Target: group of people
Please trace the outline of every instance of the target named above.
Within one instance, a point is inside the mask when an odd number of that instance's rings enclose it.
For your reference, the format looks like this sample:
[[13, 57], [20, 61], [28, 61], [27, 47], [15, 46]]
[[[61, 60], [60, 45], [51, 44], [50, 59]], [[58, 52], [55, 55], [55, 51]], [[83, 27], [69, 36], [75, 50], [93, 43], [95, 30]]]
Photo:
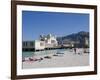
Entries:
[[88, 51], [84, 48], [80, 50], [79, 48], [73, 48], [74, 53], [77, 54], [88, 53], [90, 52], [86, 52]]
[[83, 53], [83, 49], [81, 52], [79, 49], [79, 48], [74, 48], [74, 53], [77, 54], [82, 54]]

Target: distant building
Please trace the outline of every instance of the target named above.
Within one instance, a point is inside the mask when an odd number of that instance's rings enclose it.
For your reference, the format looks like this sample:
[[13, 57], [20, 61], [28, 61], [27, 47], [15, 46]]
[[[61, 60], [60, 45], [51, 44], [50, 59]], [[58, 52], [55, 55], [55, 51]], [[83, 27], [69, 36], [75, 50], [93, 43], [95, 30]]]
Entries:
[[45, 47], [47, 48], [54, 47], [58, 46], [58, 43], [56, 37], [50, 34], [46, 35], [47, 36], [43, 35], [40, 35], [40, 40], [45, 42]]
[[74, 42], [67, 39], [66, 39], [62, 41], [61, 45], [65, 47], [74, 47]]
[[85, 38], [85, 46], [89, 47], [89, 38]]
[[29, 41], [23, 41], [23, 46], [24, 50], [25, 48], [29, 49], [27, 48], [33, 48], [35, 50], [44, 50], [46, 48], [53, 48], [58, 46], [58, 41], [57, 43], [56, 37], [50, 34], [46, 35], [40, 35], [39, 40]]
[[34, 49], [37, 50], [44, 50], [45, 48], [45, 42], [44, 41], [36, 40], [34, 42]]
[[22, 46], [24, 48], [34, 48], [34, 41], [23, 41]]
[[34, 47], [35, 47], [34, 42], [35, 41], [23, 41], [22, 44], [22, 50], [25, 51], [31, 51], [35, 50]]

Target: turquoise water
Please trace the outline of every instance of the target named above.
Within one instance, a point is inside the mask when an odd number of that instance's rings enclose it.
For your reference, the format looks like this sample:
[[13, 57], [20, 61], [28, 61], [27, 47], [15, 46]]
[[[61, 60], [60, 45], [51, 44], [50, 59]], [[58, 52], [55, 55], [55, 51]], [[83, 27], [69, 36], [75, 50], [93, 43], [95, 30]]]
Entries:
[[58, 52], [61, 52], [68, 51], [68, 49], [57, 49], [55, 50], [47, 50], [43, 51], [31, 52], [22, 52], [22, 56], [25, 57], [29, 57], [41, 55], [50, 54], [54, 54]]

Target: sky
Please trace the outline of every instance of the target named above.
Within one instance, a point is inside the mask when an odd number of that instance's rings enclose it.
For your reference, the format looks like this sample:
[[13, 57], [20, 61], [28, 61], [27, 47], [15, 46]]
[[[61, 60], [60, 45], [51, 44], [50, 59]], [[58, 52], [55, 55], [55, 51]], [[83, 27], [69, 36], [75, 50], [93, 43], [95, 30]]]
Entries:
[[22, 11], [22, 34], [23, 38], [22, 36], [23, 41], [28, 40], [33, 40], [38, 39], [41, 34], [44, 35], [51, 34], [59, 37], [60, 36], [65, 36], [70, 34], [79, 32], [80, 31], [89, 31], [89, 14], [83, 13], [69, 13], [53, 12], [47, 12], [31, 11]]

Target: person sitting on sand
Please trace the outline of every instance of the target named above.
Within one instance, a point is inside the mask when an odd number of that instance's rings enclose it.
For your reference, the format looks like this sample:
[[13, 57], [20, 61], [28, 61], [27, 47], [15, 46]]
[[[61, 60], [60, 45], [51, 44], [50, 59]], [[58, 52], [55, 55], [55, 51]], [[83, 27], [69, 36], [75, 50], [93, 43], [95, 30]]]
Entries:
[[40, 61], [44, 59], [41, 57], [39, 57], [41, 58], [37, 60], [40, 62]]
[[33, 61], [33, 60], [30, 56], [29, 61]]

